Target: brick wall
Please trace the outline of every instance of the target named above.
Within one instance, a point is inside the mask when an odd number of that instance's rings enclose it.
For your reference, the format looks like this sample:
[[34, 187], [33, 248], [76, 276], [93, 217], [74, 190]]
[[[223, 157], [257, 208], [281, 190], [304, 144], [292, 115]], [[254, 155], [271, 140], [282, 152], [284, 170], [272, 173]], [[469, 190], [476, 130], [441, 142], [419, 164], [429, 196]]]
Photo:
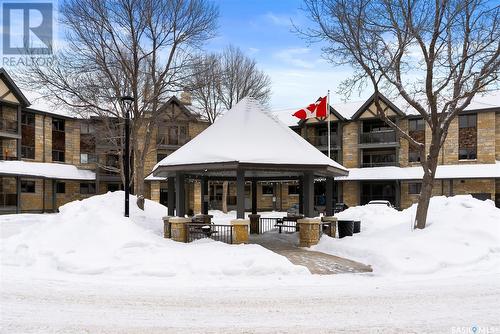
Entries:
[[355, 168], [359, 167], [359, 160], [358, 137], [358, 128], [359, 126], [357, 122], [351, 122], [344, 124], [343, 130], [343, 145], [342, 143], [343, 151], [343, 166], [350, 168]]
[[495, 152], [496, 142], [499, 140], [497, 135], [495, 137], [496, 131], [496, 117], [494, 112], [486, 112], [482, 113], [477, 113], [477, 163], [495, 163]]
[[342, 183], [343, 195], [343, 202], [350, 207], [355, 206], [359, 204], [359, 182], [357, 181], [343, 181]]

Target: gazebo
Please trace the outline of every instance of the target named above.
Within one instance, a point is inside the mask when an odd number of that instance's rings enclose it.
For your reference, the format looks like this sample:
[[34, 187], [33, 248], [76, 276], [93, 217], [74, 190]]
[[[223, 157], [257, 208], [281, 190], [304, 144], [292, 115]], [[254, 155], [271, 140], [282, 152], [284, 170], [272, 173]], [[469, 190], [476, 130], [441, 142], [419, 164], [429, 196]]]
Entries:
[[176, 217], [184, 217], [186, 213], [185, 184], [186, 179], [196, 179], [201, 181], [201, 210], [203, 214], [208, 214], [208, 184], [210, 180], [236, 181], [236, 195], [237, 219], [245, 219], [245, 182], [251, 182], [252, 186], [252, 213], [257, 214], [257, 181], [300, 180], [303, 213], [305, 217], [314, 217], [314, 177], [326, 178], [326, 209], [327, 215], [332, 215], [333, 177], [349, 175], [347, 169], [326, 156], [295, 132], [264, 110], [263, 106], [253, 98], [248, 97], [243, 99], [213, 124], [189, 142], [161, 161], [153, 168], [154, 177], [166, 177], [168, 184], [168, 216], [174, 216], [174, 207]]

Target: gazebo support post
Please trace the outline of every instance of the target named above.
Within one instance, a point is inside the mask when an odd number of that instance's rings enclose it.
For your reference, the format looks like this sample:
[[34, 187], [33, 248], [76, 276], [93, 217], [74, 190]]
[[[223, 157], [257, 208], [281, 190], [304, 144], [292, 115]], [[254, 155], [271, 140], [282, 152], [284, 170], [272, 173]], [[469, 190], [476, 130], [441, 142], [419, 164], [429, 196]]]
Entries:
[[304, 213], [304, 186], [303, 177], [299, 177], [298, 183], [299, 185], [299, 214], [303, 215]]
[[254, 179], [253, 179], [251, 184], [252, 202], [252, 214], [257, 214], [257, 181]]
[[237, 219], [244, 219], [245, 217], [245, 193], [244, 189], [245, 185], [245, 176], [244, 178], [245, 173], [244, 170], [238, 169], [237, 170]]
[[206, 176], [203, 176], [201, 179], [201, 192], [200, 190], [201, 196], [201, 213], [205, 215], [208, 215], [208, 202], [206, 196], [207, 198], [208, 192], [208, 180]]
[[185, 182], [185, 177], [184, 173], [178, 172], [177, 171], [175, 179], [176, 199], [176, 216], [179, 217], [184, 217], [185, 215]]
[[168, 190], [167, 197], [167, 204], [168, 210], [167, 215], [171, 217], [174, 216], [175, 204], [176, 201], [175, 196], [175, 177], [168, 177], [167, 180], [167, 188], [168, 186], [167, 192]]
[[305, 217], [310, 217], [310, 218], [314, 217], [314, 174], [311, 172], [305, 172], [303, 180], [303, 201], [304, 213]]
[[326, 216], [333, 216], [333, 191], [334, 181], [332, 177], [327, 177], [326, 180]]

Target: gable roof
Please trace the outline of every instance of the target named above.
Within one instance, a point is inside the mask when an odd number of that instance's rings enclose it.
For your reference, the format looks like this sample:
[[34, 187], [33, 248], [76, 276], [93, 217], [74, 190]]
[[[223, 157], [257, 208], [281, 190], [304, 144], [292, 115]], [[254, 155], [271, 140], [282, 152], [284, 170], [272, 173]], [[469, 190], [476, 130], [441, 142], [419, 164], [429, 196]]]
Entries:
[[161, 109], [165, 108], [172, 103], [177, 105], [182, 112], [190, 119], [194, 121], [198, 121], [199, 119], [198, 117], [187, 108], [185, 104], [180, 101], [176, 96], [172, 96], [164, 103]]
[[153, 170], [163, 167], [210, 164], [223, 164], [228, 163], [235, 164], [264, 165], [295, 166], [319, 166], [335, 170], [339, 174], [345, 174], [347, 170], [342, 166], [329, 158], [292, 130], [265, 111], [259, 102], [252, 98], [247, 97], [240, 101], [213, 124], [187, 143], [158, 163]]
[[0, 77], [11, 91], [13, 95], [14, 95], [23, 107], [26, 107], [30, 105], [30, 102], [15, 83], [13, 79], [10, 76], [4, 68], [0, 68]]
[[[355, 120], [361, 116], [374, 101], [375, 99], [375, 94], [374, 92], [365, 102], [352, 116], [350, 119]], [[398, 115], [402, 117], [406, 115], [404, 113], [395, 105], [383, 95], [384, 94], [379, 93], [379, 99], [382, 101], [388, 106]]]

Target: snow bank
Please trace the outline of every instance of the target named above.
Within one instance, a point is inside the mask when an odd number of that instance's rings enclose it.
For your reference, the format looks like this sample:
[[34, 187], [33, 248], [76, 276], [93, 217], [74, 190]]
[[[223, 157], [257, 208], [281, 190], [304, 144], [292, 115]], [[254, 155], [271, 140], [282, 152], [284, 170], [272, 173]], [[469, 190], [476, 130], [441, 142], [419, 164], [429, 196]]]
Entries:
[[500, 211], [492, 201], [483, 201], [475, 199], [469, 195], [449, 197], [432, 197], [428, 214], [427, 227], [423, 230], [413, 230], [412, 226], [416, 211], [416, 204], [402, 212], [380, 205], [367, 205], [350, 208], [336, 215], [341, 219], [361, 219], [361, 233], [341, 239], [333, 239], [324, 235], [314, 250], [342, 256], [372, 265], [375, 273], [388, 274], [394, 273], [407, 274], [423, 274], [436, 272], [444, 268], [453, 267], [463, 269], [469, 266], [493, 259], [497, 261], [500, 256]]
[[[21, 227], [21, 232], [2, 239], [1, 260], [3, 266], [21, 266], [44, 272], [54, 271], [78, 274], [94, 274], [139, 275], [167, 277], [176, 276], [198, 278], [202, 276], [242, 276], [308, 274], [307, 269], [292, 264], [285, 258], [257, 245], [230, 245], [210, 240], [202, 240], [188, 244], [179, 243], [161, 238], [163, 223], [161, 218], [166, 212], [166, 208], [158, 203], [146, 200], [144, 212], [135, 205], [135, 197], [131, 198], [131, 218], [123, 218], [123, 192], [113, 192], [66, 204], [60, 208], [60, 213], [51, 215], [39, 215], [39, 220], [35, 223], [31, 214], [31, 223]], [[23, 224], [23, 215], [20, 214], [18, 223]]]

